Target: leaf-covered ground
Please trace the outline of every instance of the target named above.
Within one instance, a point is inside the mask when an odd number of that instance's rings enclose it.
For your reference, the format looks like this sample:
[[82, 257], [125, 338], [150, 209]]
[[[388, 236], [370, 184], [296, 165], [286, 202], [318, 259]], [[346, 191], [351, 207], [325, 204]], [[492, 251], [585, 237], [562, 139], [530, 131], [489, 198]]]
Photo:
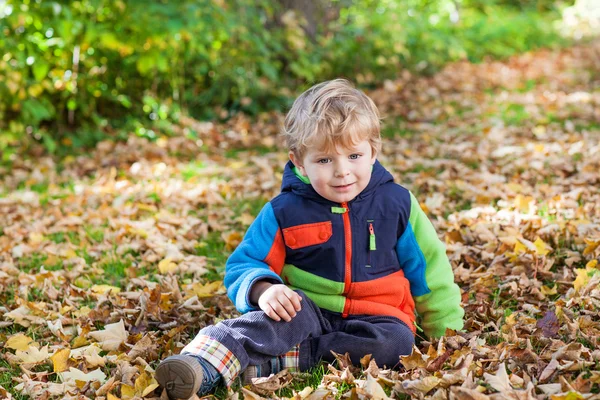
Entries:
[[[228, 394], [239, 397], [354, 398], [575, 399], [600, 398], [600, 89], [600, 42], [556, 52], [546, 51], [523, 55], [503, 63], [455, 64], [429, 79], [401, 73], [397, 80], [369, 93], [385, 115], [382, 163], [392, 171], [398, 182], [415, 192], [446, 243], [466, 310], [466, 332], [449, 332], [446, 338], [430, 342], [422, 337], [412, 356], [401, 359], [405, 370], [391, 370], [365, 357], [362, 366], [350, 366], [341, 354], [336, 364], [321, 367], [309, 374], [279, 376]], [[161, 397], [152, 373], [159, 360], [180, 350], [201, 327], [236, 314], [221, 285], [224, 262], [266, 200], [277, 193], [286, 156], [276, 137], [283, 115], [267, 113], [254, 122], [241, 115], [225, 125], [183, 120], [177, 135], [151, 142], [134, 138], [119, 144], [104, 142], [87, 155], [55, 161], [47, 157], [22, 158], [0, 171], [0, 398], [124, 399]]]

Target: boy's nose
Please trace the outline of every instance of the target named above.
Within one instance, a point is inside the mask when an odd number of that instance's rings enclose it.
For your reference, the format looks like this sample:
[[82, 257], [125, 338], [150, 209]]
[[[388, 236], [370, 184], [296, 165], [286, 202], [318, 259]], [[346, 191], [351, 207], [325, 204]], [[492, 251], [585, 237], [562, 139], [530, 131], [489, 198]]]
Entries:
[[336, 169], [335, 172], [335, 176], [339, 178], [339, 177], [343, 177], [349, 175], [349, 168], [343, 165], [339, 165]]

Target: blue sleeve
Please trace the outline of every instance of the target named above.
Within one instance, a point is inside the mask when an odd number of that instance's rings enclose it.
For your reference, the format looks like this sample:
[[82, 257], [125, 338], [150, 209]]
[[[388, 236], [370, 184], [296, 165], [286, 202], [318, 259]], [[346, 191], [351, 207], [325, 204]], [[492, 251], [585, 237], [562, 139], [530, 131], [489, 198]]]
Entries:
[[405, 231], [399, 239], [396, 248], [400, 262], [406, 277], [410, 283], [411, 292], [415, 301], [416, 310], [422, 318], [422, 328], [427, 336], [438, 337], [444, 335], [446, 328], [458, 330], [463, 328], [464, 311], [461, 305], [461, 295], [460, 288], [455, 284], [452, 267], [446, 253], [445, 245], [438, 237], [434, 227], [420, 207], [419, 203], [411, 192], [411, 209], [409, 221]]
[[279, 283], [283, 283], [280, 277], [273, 271], [269, 267], [265, 261], [275, 243], [275, 239], [279, 228], [271, 203], [267, 203], [256, 218], [249, 228], [240, 244], [229, 257], [227, 261], [224, 282], [228, 296], [235, 305], [239, 312], [243, 313], [259, 309], [251, 304], [249, 299], [250, 291], [254, 283], [260, 280], [270, 280]]

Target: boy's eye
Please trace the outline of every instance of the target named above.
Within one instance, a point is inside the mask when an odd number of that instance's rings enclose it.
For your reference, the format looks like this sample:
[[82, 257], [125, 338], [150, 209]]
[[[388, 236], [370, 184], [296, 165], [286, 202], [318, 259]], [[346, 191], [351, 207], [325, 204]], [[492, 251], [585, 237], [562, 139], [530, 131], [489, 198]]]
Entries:
[[326, 164], [330, 161], [329, 160], [328, 158], [322, 158], [324, 159], [319, 159], [317, 162], [317, 163], [322, 164]]
[[348, 157], [352, 160], [355, 160], [359, 158], [362, 155], [358, 154], [352, 154]]

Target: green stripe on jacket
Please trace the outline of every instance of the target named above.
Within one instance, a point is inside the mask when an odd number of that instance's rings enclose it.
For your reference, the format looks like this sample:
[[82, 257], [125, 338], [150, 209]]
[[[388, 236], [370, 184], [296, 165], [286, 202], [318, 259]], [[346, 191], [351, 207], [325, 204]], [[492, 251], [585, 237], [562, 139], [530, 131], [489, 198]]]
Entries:
[[317, 306], [335, 312], [343, 312], [346, 298], [342, 295], [344, 289], [344, 282], [337, 282], [327, 279], [318, 276], [300, 269], [292, 265], [285, 265], [281, 273], [282, 278], [290, 288], [294, 290], [299, 289], [303, 291]]

